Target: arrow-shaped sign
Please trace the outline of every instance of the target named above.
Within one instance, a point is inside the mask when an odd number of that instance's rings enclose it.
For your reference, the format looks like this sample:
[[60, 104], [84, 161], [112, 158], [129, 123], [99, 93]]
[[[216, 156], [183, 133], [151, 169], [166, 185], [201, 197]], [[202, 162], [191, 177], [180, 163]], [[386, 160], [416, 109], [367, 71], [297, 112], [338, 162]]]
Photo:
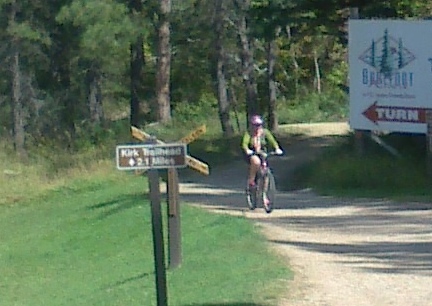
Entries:
[[[209, 175], [209, 168], [207, 164], [191, 156], [187, 155], [186, 156], [186, 164], [190, 167], [205, 175]], [[132, 136], [137, 139], [144, 141], [150, 138], [151, 136], [143, 131], [133, 126], [131, 128]], [[180, 141], [183, 143], [193, 141], [192, 137], [197, 137], [197, 134], [201, 134], [206, 131], [205, 130], [205, 126], [202, 126], [196, 131], [185, 137]], [[157, 143], [160, 144], [165, 144], [162, 141], [157, 139]]]
[[378, 106], [377, 101], [376, 101], [366, 109], [363, 113], [364, 116], [376, 124], [381, 121], [382, 122], [390, 122], [413, 123], [426, 123], [426, 108], [410, 107], [389, 106], [379, 105]]

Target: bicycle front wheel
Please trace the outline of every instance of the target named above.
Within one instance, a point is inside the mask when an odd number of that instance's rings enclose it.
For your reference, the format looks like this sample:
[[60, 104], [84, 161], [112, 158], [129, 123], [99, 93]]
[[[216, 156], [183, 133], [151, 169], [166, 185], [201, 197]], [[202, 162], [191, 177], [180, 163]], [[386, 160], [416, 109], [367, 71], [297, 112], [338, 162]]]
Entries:
[[275, 179], [271, 171], [268, 171], [268, 172], [265, 179], [265, 186], [264, 186], [262, 195], [263, 199], [263, 204], [267, 199], [267, 205], [264, 205], [265, 210], [267, 213], [271, 213], [274, 208], [275, 202], [276, 188]]

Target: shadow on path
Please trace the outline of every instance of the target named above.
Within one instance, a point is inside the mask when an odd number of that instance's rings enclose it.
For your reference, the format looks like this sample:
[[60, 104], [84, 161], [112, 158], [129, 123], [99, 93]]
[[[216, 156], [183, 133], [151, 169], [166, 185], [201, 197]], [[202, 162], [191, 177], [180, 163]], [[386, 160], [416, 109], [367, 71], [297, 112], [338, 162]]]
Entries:
[[[242, 214], [264, 224], [280, 227], [294, 234], [299, 239], [270, 239], [273, 243], [299, 248], [313, 252], [338, 255], [340, 263], [350, 265], [355, 268], [370, 272], [427, 274], [432, 275], [432, 203], [397, 203], [382, 199], [345, 199], [316, 195], [312, 190], [293, 190], [285, 192], [278, 192], [274, 212], [269, 215], [258, 209], [253, 212], [248, 211], [244, 193], [247, 169], [244, 162], [238, 161], [211, 170], [211, 176], [205, 177], [186, 171], [181, 173], [181, 197], [183, 202], [195, 203], [217, 211]], [[303, 140], [285, 148], [286, 156], [270, 160], [277, 181], [290, 179], [294, 169], [318, 156], [322, 149], [332, 142], [332, 138], [314, 138], [307, 140]], [[327, 233], [337, 233], [346, 237], [346, 243], [333, 243], [326, 241], [316, 241], [303, 239], [303, 233], [318, 232], [321, 236]]]

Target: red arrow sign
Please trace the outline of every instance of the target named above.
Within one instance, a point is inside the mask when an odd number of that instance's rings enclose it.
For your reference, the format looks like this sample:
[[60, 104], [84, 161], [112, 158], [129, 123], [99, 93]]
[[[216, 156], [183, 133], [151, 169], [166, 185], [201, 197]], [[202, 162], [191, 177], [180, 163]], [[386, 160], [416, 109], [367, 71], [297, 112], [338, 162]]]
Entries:
[[407, 107], [391, 106], [382, 106], [377, 104], [376, 100], [372, 105], [367, 108], [363, 113], [364, 116], [376, 124], [379, 121], [392, 122], [415, 123], [426, 123], [426, 109], [424, 108]]

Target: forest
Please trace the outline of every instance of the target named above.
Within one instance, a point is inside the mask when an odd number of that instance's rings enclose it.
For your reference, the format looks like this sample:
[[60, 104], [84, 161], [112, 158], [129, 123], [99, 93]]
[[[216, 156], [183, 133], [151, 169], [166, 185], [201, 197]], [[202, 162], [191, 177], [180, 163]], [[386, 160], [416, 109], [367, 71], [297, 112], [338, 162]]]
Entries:
[[[132, 126], [141, 126], [154, 122], [164, 124], [182, 116], [194, 121], [194, 116], [217, 116], [222, 134], [229, 136], [235, 132], [234, 118], [244, 118], [253, 113], [265, 114], [268, 126], [276, 131], [278, 124], [307, 120], [340, 119], [346, 116], [348, 99], [347, 65], [348, 18], [426, 19], [432, 17], [432, 1], [424, 0], [209, 0], [0, 0], [1, 27], [0, 34], [0, 132], [1, 142], [14, 150], [18, 156], [26, 157], [30, 149], [42, 145], [66, 145], [73, 150], [80, 139], [106, 129], [110, 122], [125, 118]], [[289, 111], [300, 107], [310, 110], [296, 116]]]

